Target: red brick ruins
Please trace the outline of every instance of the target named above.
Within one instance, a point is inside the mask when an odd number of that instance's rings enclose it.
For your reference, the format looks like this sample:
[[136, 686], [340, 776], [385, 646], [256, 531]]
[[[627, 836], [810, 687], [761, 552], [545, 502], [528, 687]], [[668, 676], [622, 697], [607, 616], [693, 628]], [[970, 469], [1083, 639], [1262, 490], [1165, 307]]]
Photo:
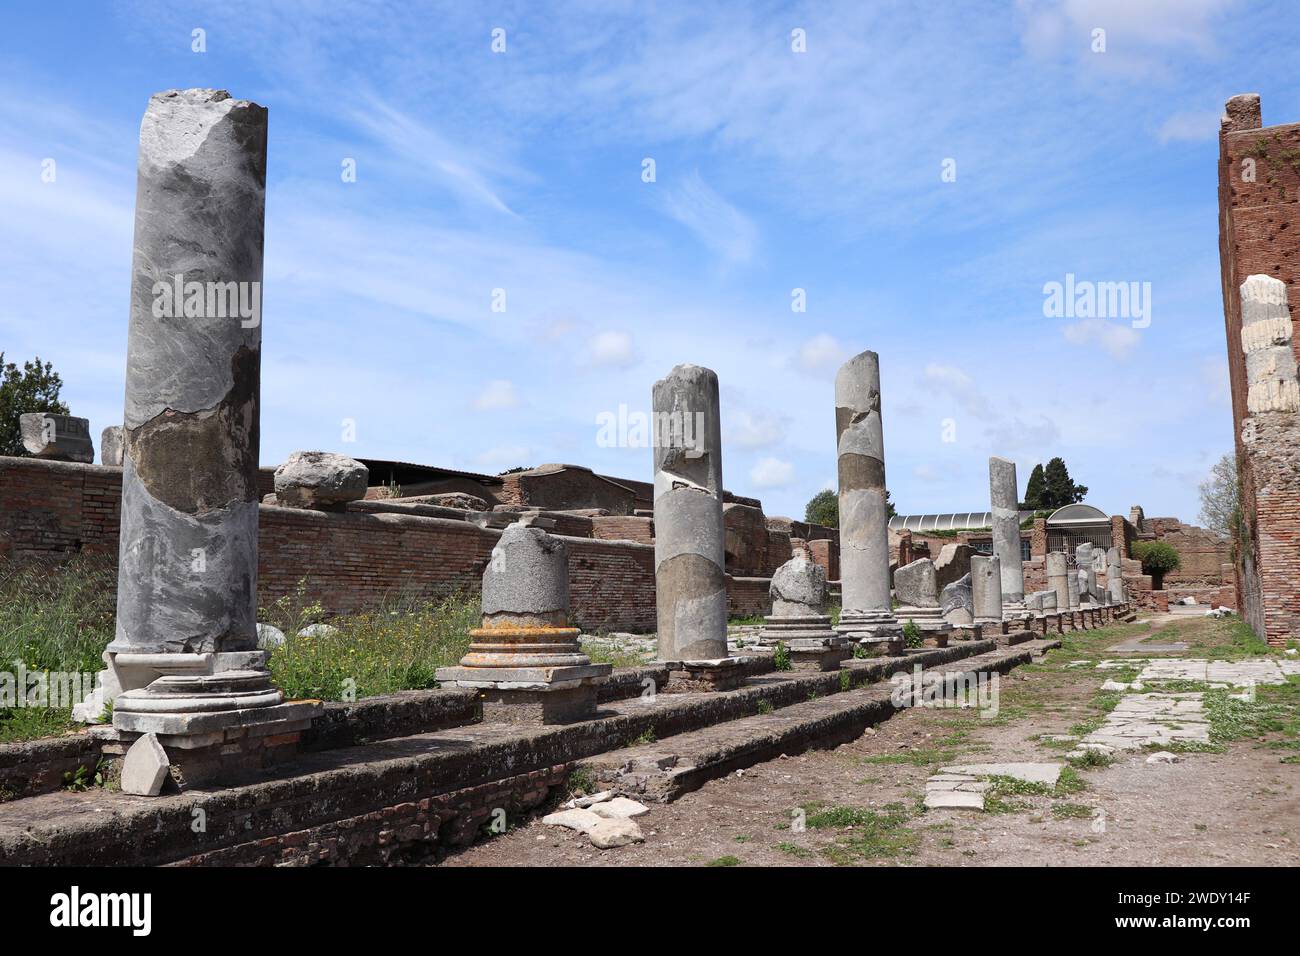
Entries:
[[[1251, 276], [1265, 276], [1282, 282], [1288, 294], [1289, 320], [1273, 324], [1266, 344], [1289, 344], [1293, 357], [1296, 344], [1290, 332], [1300, 301], [1300, 124], [1263, 127], [1259, 95], [1248, 94], [1229, 99], [1220, 132], [1219, 190], [1221, 275], [1242, 521], [1234, 550], [1245, 619], [1258, 634], [1277, 647], [1300, 633], [1300, 413], [1291, 402], [1272, 403], [1266, 412], [1251, 407], [1251, 382], [1242, 331], [1241, 285]], [[1295, 364], [1280, 377], [1294, 390]]]
[[[551, 531], [569, 540], [573, 618], [589, 631], [649, 631], [655, 627], [654, 528], [647, 483], [600, 475], [576, 465], [546, 465], [520, 473], [491, 476], [402, 463], [365, 460], [372, 472], [368, 497], [336, 512], [276, 505], [270, 468], [262, 469], [260, 482], [265, 498], [260, 510], [258, 595], [263, 608], [303, 586], [305, 598], [333, 613], [351, 613], [403, 592], [436, 598], [459, 590], [475, 591], [500, 531], [522, 511], [540, 511]], [[0, 458], [0, 559], [60, 559], [82, 552], [117, 559], [121, 468], [25, 458]], [[1111, 517], [1112, 539], [1124, 558], [1124, 578], [1134, 604], [1159, 609], [1189, 594], [1202, 604], [1238, 606], [1226, 545], [1212, 534], [1170, 518], [1145, 519], [1137, 507], [1129, 517]], [[729, 605], [732, 616], [749, 617], [770, 611], [769, 577], [801, 547], [834, 583], [840, 578], [837, 530], [763, 512], [761, 501], [727, 493], [724, 508]], [[988, 541], [988, 531], [970, 530], [947, 536], [891, 532], [891, 550], [895, 565], [938, 553], [953, 541], [979, 547]], [[1183, 568], [1166, 576], [1164, 591], [1156, 591], [1128, 550], [1134, 540], [1167, 539], [1182, 555]], [[1024, 532], [1032, 556], [1025, 564], [1026, 584], [1033, 590], [1045, 588], [1046, 523], [1042, 518]], [[388, 497], [395, 482], [402, 497]]]

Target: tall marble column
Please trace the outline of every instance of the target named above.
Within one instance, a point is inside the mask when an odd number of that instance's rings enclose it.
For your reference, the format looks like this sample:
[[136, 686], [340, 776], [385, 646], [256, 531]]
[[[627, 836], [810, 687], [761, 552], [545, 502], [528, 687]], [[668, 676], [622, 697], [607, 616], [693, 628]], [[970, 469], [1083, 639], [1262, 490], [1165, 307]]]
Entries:
[[1001, 587], [1003, 606], [1008, 611], [1022, 610], [1024, 603], [1024, 587], [1016, 467], [1013, 461], [994, 456], [989, 458], [989, 465], [993, 550], [1000, 563]]
[[657, 615], [659, 659], [667, 661], [700, 661], [726, 659], [728, 606], [725, 578], [725, 545], [718, 378], [712, 370], [684, 363], [653, 385], [652, 404], [654, 415], [654, 509]]
[[[201, 749], [201, 740], [178, 738], [220, 730], [222, 714], [267, 707], [266, 719], [311, 716], [320, 704], [288, 714], [278, 708], [284, 698], [270, 683], [265, 652], [257, 651], [256, 608], [261, 297], [267, 133], [266, 109], [217, 90], [189, 89], [154, 94], [141, 125], [123, 435], [123, 472], [116, 633], [105, 654], [122, 692], [114, 701], [113, 727], [129, 734], [164, 733], [185, 750]], [[242, 728], [257, 721], [246, 715], [234, 723]]]
[[1068, 580], [1069, 572], [1067, 557], [1064, 552], [1048, 552], [1045, 557], [1045, 568], [1048, 589], [1055, 592], [1057, 609], [1062, 612], [1069, 610], [1071, 606]]
[[887, 507], [878, 354], [866, 350], [845, 363], [836, 374], [835, 391], [839, 495], [842, 607], [839, 630], [887, 653], [902, 649], [902, 629], [892, 611], [889, 576], [888, 511]]

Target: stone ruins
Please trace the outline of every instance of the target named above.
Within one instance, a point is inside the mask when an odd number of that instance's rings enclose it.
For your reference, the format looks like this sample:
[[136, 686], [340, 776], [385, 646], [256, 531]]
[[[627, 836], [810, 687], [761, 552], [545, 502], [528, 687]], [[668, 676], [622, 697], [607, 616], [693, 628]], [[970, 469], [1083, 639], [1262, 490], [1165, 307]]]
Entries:
[[[79, 838], [53, 841], [35, 810], [22, 830], [0, 823], [0, 859], [8, 862], [387, 863], [471, 842], [496, 818], [531, 812], [580, 767], [603, 791], [564, 812], [581, 826], [646, 811], [644, 804], [608, 799], [615, 791], [661, 801], [775, 754], [853, 739], [903, 705], [861, 696], [895, 670], [942, 666], [957, 676], [1007, 670], [1041, 656], [1054, 635], [1106, 626], [1190, 598], [1235, 608], [1239, 577], [1246, 618], [1273, 644], [1295, 636], [1300, 616], [1295, 449], [1300, 405], [1288, 291], [1300, 262], [1284, 239], [1248, 243], [1263, 206], [1279, 208], [1265, 185], [1234, 180], [1234, 161], [1260, 144], [1259, 99], [1233, 98], [1221, 133], [1224, 284], [1245, 517], [1240, 568], [1231, 567], [1226, 545], [1175, 519], [1105, 514], [1081, 503], [1048, 517], [1020, 512], [1015, 462], [990, 457], [988, 517], [943, 529], [889, 518], [878, 354], [867, 350], [844, 362], [834, 379], [839, 528], [763, 514], [761, 503], [724, 489], [718, 375], [683, 363], [653, 384], [653, 480], [621, 479], [558, 463], [499, 477], [305, 450], [273, 469], [259, 467], [261, 293], [268, 111], [218, 90], [172, 90], [151, 97], [141, 128], [123, 422], [103, 430], [96, 467], [88, 420], [43, 413], [22, 417], [25, 458], [0, 458], [0, 504], [7, 516], [0, 557], [58, 561], [80, 552], [117, 555], [117, 623], [97, 688], [75, 710], [92, 729], [0, 767], [0, 781], [33, 807], [56, 795], [51, 768], [116, 764], [125, 794], [112, 815], [74, 809], [64, 822]], [[257, 623], [257, 607], [306, 581], [329, 614], [364, 609], [400, 578], [431, 595], [477, 592], [482, 616], [457, 664], [437, 668], [438, 688], [352, 701], [287, 700], [271, 680], [268, 649], [293, 639]], [[257, 289], [257, 316], [204, 309], [176, 323], [153, 309], [159, 279], [179, 275], [208, 287]], [[654, 660], [630, 668], [595, 662], [584, 637], [623, 629], [653, 633]], [[1137, 541], [1176, 541], [1187, 563], [1158, 590], [1132, 554]], [[934, 780], [934, 792], [974, 793], [973, 768], [949, 767]], [[1097, 734], [1113, 743], [1148, 715], [1134, 703]], [[609, 847], [644, 839], [635, 825], [606, 826]], [[721, 723], [735, 729], [724, 746], [690, 736]], [[199, 832], [188, 821], [200, 804], [222, 824]], [[1300, 147], [1300, 124], [1272, 134]], [[753, 628], [728, 625], [734, 617], [762, 617]], [[375, 553], [398, 565], [388, 579]], [[782, 719], [750, 725], [779, 707]]]

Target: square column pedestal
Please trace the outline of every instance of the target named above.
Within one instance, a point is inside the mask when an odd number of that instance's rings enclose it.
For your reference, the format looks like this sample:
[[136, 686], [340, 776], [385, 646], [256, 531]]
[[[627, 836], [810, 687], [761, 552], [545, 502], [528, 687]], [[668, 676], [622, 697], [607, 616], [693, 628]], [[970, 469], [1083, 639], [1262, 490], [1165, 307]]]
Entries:
[[837, 670], [844, 660], [852, 656], [853, 641], [831, 629], [829, 615], [808, 615], [804, 616], [768, 616], [759, 640], [765, 646], [774, 647], [778, 644], [784, 645], [788, 653], [792, 669], [797, 670], [826, 671]]
[[902, 624], [892, 612], [881, 610], [844, 611], [835, 630], [861, 647], [868, 656], [902, 656], [905, 646]]
[[[435, 675], [442, 685], [477, 690], [481, 696], [484, 721], [537, 725], [560, 724], [590, 719], [595, 716], [598, 686], [607, 680], [613, 669], [610, 664], [594, 664], [577, 652], [580, 630], [576, 628], [546, 627], [503, 628], [499, 627], [471, 629], [472, 651], [456, 666], [439, 668]], [[548, 663], [542, 649], [560, 652], [556, 656], [574, 658], [574, 663]], [[487, 649], [484, 642], [511, 646], [513, 653], [500, 653]]]

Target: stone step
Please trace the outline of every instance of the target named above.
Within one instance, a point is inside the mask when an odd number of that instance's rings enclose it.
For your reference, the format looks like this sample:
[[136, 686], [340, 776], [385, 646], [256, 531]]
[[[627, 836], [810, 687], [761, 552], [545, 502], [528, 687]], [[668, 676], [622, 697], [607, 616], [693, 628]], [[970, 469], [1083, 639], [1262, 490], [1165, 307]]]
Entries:
[[[378, 829], [383, 814], [416, 802], [442, 804], [445, 814], [456, 819], [456, 832], [472, 840], [476, 827], [493, 809], [482, 794], [504, 792], [526, 780], [528, 804], [511, 797], [511, 813], [523, 812], [546, 798], [546, 789], [581, 760], [627, 747], [649, 737], [661, 741], [719, 724], [754, 718], [764, 704], [777, 713], [808, 704], [809, 698], [858, 697], [862, 690], [842, 695], [840, 672], [817, 673], [786, 671], [749, 679], [743, 687], [725, 692], [656, 695], [602, 703], [597, 719], [568, 725], [535, 727], [482, 723], [311, 753], [217, 789], [198, 788], [147, 799], [95, 788], [81, 793], [60, 791], [0, 805], [0, 864], [153, 864], [219, 857], [226, 863], [247, 860], [236, 849], [274, 845], [298, 832], [317, 832], [344, 825]], [[996, 651], [993, 641], [967, 641], [941, 649], [915, 650], [901, 657], [850, 660], [844, 668], [850, 688], [874, 684], [899, 671], [910, 672], [913, 666], [936, 667]], [[408, 839], [417, 844], [439, 839], [437, 818], [420, 824], [434, 830]], [[197, 809], [215, 824], [200, 832], [190, 827]], [[888, 696], [889, 684], [874, 689]], [[841, 726], [837, 717], [827, 729]]]
[[[878, 683], [856, 690], [793, 704], [772, 713], [752, 716], [673, 736], [669, 739], [585, 759], [582, 764], [594, 773], [598, 786], [636, 794], [642, 799], [667, 802], [718, 777], [755, 764], [811, 748], [828, 748], [858, 738], [866, 727], [885, 721], [900, 708], [893, 683]], [[1004, 673], [1017, 665], [1031, 662], [1050, 648], [1061, 646], [1058, 640], [1036, 640], [980, 654], [937, 669], [947, 677], [985, 672]]]

